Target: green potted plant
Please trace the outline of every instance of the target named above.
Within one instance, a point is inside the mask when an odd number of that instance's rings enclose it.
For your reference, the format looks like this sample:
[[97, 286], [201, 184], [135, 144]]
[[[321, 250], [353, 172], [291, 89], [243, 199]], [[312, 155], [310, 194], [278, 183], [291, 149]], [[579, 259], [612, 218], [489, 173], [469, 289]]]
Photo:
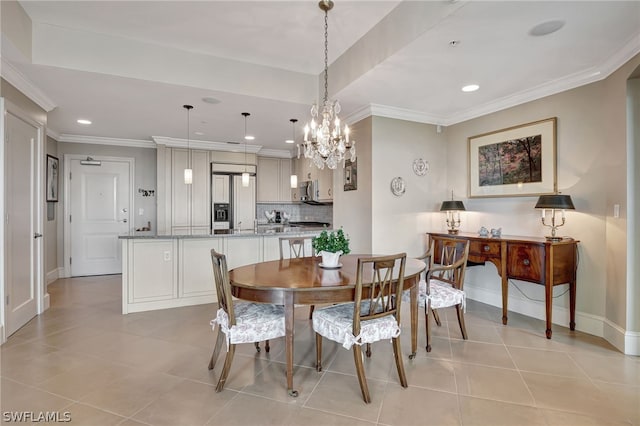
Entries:
[[339, 258], [342, 254], [346, 254], [350, 253], [349, 242], [349, 238], [344, 233], [342, 229], [329, 232], [324, 230], [316, 237], [312, 238], [312, 246], [316, 253], [320, 254], [322, 257], [321, 267], [333, 268], [340, 267]]

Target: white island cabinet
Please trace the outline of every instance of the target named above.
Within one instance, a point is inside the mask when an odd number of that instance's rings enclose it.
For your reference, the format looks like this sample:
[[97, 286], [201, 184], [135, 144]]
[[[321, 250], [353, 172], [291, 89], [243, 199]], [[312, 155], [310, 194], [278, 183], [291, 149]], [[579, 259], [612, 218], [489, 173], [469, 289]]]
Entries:
[[314, 236], [320, 234], [318, 229], [304, 231], [293, 229], [275, 234], [247, 232], [225, 235], [189, 235], [121, 236], [122, 246], [122, 254], [123, 314], [217, 302], [210, 252], [212, 248], [226, 255], [229, 269], [263, 261], [279, 259], [279, 236]]

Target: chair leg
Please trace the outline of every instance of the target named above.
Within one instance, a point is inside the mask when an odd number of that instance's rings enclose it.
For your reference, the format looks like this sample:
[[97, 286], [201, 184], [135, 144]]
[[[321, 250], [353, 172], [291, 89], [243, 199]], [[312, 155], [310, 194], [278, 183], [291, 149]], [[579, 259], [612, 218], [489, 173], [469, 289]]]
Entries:
[[393, 338], [392, 340], [393, 344], [394, 354], [396, 365], [401, 386], [407, 388], [408, 384], [402, 358], [402, 354], [400, 342], [400, 338]]
[[370, 358], [372, 353], [371, 348], [371, 344], [369, 343], [366, 344], [366, 349], [365, 353], [368, 358]]
[[313, 313], [315, 308], [315, 305], [310, 305], [309, 314], [309, 320], [312, 320]]
[[428, 303], [426, 306], [425, 304], [425, 321], [426, 343], [426, 350], [427, 352], [431, 352], [431, 328], [430, 330], [431, 324], [429, 318], [428, 311], [429, 313], [430, 307]]
[[254, 344], [257, 352], [259, 353], [261, 352], [261, 348], [260, 347], [259, 342], [255, 342]]
[[463, 339], [467, 341], [467, 335], [464, 318], [464, 313], [460, 304], [458, 304], [457, 306], [456, 304], [456, 309], [458, 320], [460, 327]]
[[266, 340], [265, 343], [265, 350], [268, 354], [270, 351], [270, 347], [269, 340]]
[[225, 358], [224, 366], [219, 378], [216, 388], [216, 392], [222, 391], [226, 382], [231, 366], [232, 362], [235, 352], [235, 344], [231, 344]]
[[439, 326], [441, 326], [441, 322], [439, 316], [439, 315], [436, 309], [431, 309], [431, 311], [435, 320], [436, 324]]
[[213, 370], [221, 349], [224, 342], [225, 336], [219, 326], [217, 326], [217, 336], [216, 341], [210, 362], [208, 366], [208, 370]]
[[316, 370], [319, 372], [323, 371], [322, 370], [321, 357], [322, 359], [322, 337], [323, 336], [318, 333], [316, 333]]
[[370, 395], [365, 375], [363, 361], [361, 346], [357, 345], [352, 346], [353, 351], [356, 370], [363, 398], [366, 404], [371, 402]]

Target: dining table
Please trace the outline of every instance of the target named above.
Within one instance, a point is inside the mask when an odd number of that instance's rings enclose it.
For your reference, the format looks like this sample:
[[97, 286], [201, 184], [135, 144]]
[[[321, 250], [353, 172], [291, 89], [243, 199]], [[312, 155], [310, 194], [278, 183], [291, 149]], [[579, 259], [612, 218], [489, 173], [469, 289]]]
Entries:
[[[354, 301], [358, 258], [377, 256], [369, 254], [350, 254], [340, 256], [339, 268], [331, 268], [321, 267], [321, 257], [304, 257], [261, 262], [233, 268], [229, 273], [232, 295], [238, 299], [260, 303], [271, 303], [284, 306], [285, 318], [285, 342], [287, 391], [290, 396], [297, 397], [299, 392], [294, 389], [293, 381], [294, 327], [294, 309], [296, 305], [315, 305], [341, 303]], [[426, 264], [418, 259], [407, 258], [404, 274], [403, 288], [410, 291], [411, 349], [410, 359], [415, 357], [417, 350], [418, 307], [418, 284], [420, 275], [426, 268]], [[362, 281], [365, 288], [371, 285], [373, 278], [372, 268], [364, 268]]]

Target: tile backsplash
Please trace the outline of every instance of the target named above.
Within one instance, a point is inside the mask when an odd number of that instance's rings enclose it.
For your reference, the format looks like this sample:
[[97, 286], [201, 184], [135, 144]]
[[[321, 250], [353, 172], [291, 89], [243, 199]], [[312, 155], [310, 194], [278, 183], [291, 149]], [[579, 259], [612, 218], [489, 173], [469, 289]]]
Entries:
[[310, 205], [302, 203], [256, 203], [256, 217], [259, 223], [266, 223], [267, 219], [264, 213], [267, 211], [277, 210], [287, 212], [290, 216], [290, 221], [315, 221], [333, 223], [333, 205]]

